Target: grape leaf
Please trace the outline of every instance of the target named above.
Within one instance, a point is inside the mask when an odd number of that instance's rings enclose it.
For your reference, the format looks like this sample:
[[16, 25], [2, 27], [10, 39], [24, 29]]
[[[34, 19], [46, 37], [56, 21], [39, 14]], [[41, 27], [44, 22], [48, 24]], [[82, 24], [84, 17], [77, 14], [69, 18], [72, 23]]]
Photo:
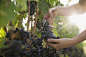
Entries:
[[58, 31], [57, 33], [57, 29], [53, 28], [52, 31], [53, 32], [55, 36], [59, 36]]
[[9, 2], [9, 4], [6, 4], [7, 1], [6, 0], [4, 1], [5, 0], [0, 0], [0, 27], [3, 26], [7, 25], [11, 19], [13, 21], [15, 19], [16, 15], [14, 12], [14, 11], [16, 8], [16, 7], [12, 1]]
[[50, 5], [51, 4], [54, 4], [54, 0], [49, 0]]
[[48, 10], [48, 3], [46, 1], [42, 0], [40, 0], [41, 4], [39, 6], [44, 13], [46, 13]]
[[5, 39], [2, 37], [0, 37], [0, 48], [1, 48], [5, 47], [4, 43]]
[[5, 39], [4, 38], [6, 34], [4, 30], [1, 28], [0, 31], [0, 48], [4, 47], [3, 42], [4, 44]]
[[17, 7], [21, 8], [19, 9], [18, 10], [22, 11], [26, 11], [27, 9], [27, 0], [16, 0], [17, 2]]
[[0, 37], [5, 37], [6, 34], [4, 30], [1, 28], [0, 31]]

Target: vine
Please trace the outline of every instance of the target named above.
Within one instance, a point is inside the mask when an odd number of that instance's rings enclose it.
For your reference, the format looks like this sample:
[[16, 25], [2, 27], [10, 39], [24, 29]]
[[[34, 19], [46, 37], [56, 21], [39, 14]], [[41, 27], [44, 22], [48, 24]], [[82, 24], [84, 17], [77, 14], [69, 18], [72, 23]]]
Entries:
[[36, 16], [34, 28], [34, 34], [33, 34], [35, 37], [35, 31], [37, 23], [38, 13], [38, 3], [37, 1], [36, 10]]
[[29, 15], [28, 13], [28, 20], [27, 31], [28, 31], [30, 19], [30, 1], [28, 1], [29, 6], [27, 7], [29, 8], [28, 11]]

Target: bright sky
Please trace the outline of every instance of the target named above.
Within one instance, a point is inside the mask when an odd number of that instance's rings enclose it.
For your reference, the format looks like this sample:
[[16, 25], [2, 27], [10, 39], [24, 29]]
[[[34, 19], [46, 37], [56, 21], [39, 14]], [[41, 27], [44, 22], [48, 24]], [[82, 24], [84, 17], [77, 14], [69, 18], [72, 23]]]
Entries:
[[[84, 14], [72, 16], [71, 15], [70, 20], [71, 22], [76, 24], [76, 26], [77, 24], [80, 29], [80, 33], [81, 32], [86, 29], [86, 13]], [[75, 4], [79, 2], [79, 0], [70, 0], [72, 1], [68, 3], [69, 0], [60, 0], [63, 5], [64, 3], [65, 7], [67, 4], [71, 5]]]

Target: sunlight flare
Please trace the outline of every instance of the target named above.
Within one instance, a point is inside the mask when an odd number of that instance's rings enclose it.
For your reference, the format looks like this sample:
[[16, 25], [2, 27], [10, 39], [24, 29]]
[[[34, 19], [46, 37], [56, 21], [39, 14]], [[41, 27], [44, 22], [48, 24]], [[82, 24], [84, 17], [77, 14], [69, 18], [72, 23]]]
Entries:
[[69, 17], [70, 22], [73, 23], [78, 26], [81, 30], [86, 29], [86, 13], [81, 15], [76, 15]]

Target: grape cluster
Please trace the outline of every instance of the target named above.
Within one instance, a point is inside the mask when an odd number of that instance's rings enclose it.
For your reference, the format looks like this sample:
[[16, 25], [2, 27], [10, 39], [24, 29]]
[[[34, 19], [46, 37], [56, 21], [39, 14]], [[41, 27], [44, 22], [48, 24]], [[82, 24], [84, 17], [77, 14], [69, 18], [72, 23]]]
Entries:
[[[36, 1], [30, 1], [30, 16], [34, 14], [35, 12], [35, 7], [37, 3]], [[29, 5], [28, 0], [27, 2], [28, 7]]]
[[56, 49], [48, 47], [47, 45], [47, 47], [43, 47], [43, 43], [42, 45], [43, 41], [43, 38], [40, 38], [35, 35], [35, 39], [33, 36], [33, 35], [26, 31], [23, 30], [25, 29], [20, 29], [16, 28], [15, 30], [12, 30], [6, 34], [6, 41], [4, 42], [5, 48], [1, 48], [0, 51], [0, 56], [5, 57], [59, 57], [59, 54]]
[[62, 50], [62, 54], [64, 54], [64, 57], [66, 57], [66, 55], [67, 53], [69, 57], [73, 57], [72, 54], [72, 48], [70, 47], [66, 48], [63, 48]]
[[22, 29], [19, 30], [17, 27], [16, 30], [12, 31], [7, 33], [6, 36], [7, 40], [4, 42], [5, 48], [1, 48], [0, 50], [1, 54], [2, 55], [6, 57], [24, 57], [24, 56], [28, 57], [28, 55], [27, 51], [28, 45], [24, 45], [27, 43], [27, 39], [29, 38], [29, 33], [25, 31]]
[[[38, 19], [37, 22], [37, 26], [36, 26], [40, 31], [37, 32], [41, 32], [41, 39], [45, 39], [46, 40], [50, 38], [55, 39], [59, 39], [60, 37], [59, 36], [57, 37], [54, 36], [53, 33], [50, 28], [49, 23], [47, 20], [44, 25], [44, 22], [39, 23]], [[48, 45], [45, 49], [46, 55], [51, 54], [47, 57], [59, 57], [59, 55], [58, 50], [55, 49], [49, 46]], [[55, 42], [51, 42], [51, 43], [56, 44]]]
[[[40, 37], [35, 36], [36, 39], [31, 38], [34, 36], [32, 34], [30, 39], [32, 44], [32, 47], [35, 47], [33, 48], [31, 48], [29, 52], [29, 56], [34, 57], [50, 57], [54, 56], [55, 57], [59, 57], [59, 54], [56, 49], [48, 47], [43, 47], [42, 43], [43, 43], [42, 39], [43, 41], [43, 38], [38, 38]], [[50, 55], [49, 56], [49, 54], [50, 54]]]
[[39, 30], [41, 26], [44, 26], [41, 28], [40, 32], [41, 30], [41, 38], [45, 39], [46, 40], [50, 38], [53, 39], [59, 39], [61, 37], [57, 36], [56, 38], [50, 28], [49, 23], [49, 21], [46, 21], [44, 25], [43, 25], [43, 21], [41, 24], [40, 22], [41, 25], [39, 25], [39, 24], [38, 22], [37, 27]]
[[64, 57], [68, 56], [69, 57], [86, 57], [86, 56], [82, 55], [83, 53], [84, 55], [83, 51], [84, 50], [78, 49], [74, 46], [70, 47], [61, 49], [58, 50], [60, 50], [60, 54], [63, 54], [64, 56]]

